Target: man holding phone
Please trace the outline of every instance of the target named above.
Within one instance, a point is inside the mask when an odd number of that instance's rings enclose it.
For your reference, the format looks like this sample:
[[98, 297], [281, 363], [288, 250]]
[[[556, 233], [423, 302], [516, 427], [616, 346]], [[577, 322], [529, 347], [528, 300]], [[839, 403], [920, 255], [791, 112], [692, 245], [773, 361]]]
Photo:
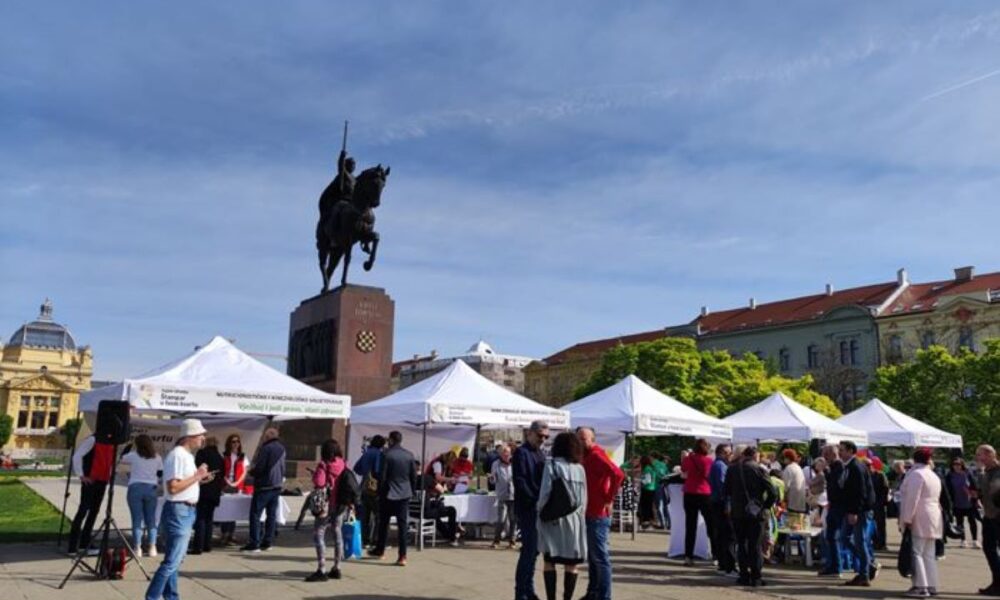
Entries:
[[178, 574], [181, 563], [185, 555], [195, 519], [200, 492], [200, 483], [212, 481], [214, 476], [206, 465], [195, 466], [194, 453], [204, 445], [206, 430], [198, 419], [185, 419], [182, 424], [178, 442], [164, 460], [163, 478], [165, 490], [165, 501], [160, 518], [160, 531], [164, 541], [164, 558], [151, 580], [145, 596], [146, 600], [179, 599]]

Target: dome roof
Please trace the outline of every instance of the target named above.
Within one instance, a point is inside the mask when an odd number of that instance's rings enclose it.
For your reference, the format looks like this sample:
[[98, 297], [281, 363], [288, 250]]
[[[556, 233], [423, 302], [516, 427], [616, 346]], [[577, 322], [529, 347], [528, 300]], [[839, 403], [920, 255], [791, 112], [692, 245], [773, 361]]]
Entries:
[[468, 354], [479, 355], [483, 355], [485, 354], [490, 355], [495, 354], [491, 346], [483, 340], [479, 340], [479, 341], [471, 346], [467, 351]]
[[42, 305], [38, 319], [24, 325], [14, 332], [9, 341], [7, 346], [13, 346], [75, 350], [76, 346], [74, 338], [64, 326], [53, 321], [52, 316], [53, 307], [51, 301], [47, 299]]

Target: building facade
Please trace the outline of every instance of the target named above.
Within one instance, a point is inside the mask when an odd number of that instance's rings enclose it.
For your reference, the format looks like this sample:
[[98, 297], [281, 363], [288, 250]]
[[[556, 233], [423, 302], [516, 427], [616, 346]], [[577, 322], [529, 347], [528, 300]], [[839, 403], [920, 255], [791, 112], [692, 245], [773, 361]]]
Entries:
[[973, 267], [955, 268], [955, 275], [953, 279], [912, 285], [902, 294], [877, 319], [883, 364], [895, 364], [912, 359], [918, 350], [935, 344], [954, 352], [964, 348], [978, 352], [986, 339], [1000, 339], [1000, 271], [976, 276]]
[[725, 350], [736, 356], [750, 353], [771, 364], [775, 371], [785, 377], [796, 378], [809, 374], [815, 379], [817, 389], [833, 398], [842, 409], [850, 409], [867, 399], [867, 388], [879, 364], [880, 353], [878, 331], [875, 318], [910, 286], [905, 270], [899, 270], [896, 282], [888, 282], [836, 291], [828, 284], [824, 293], [759, 304], [752, 299], [746, 307], [711, 313], [704, 309], [694, 323], [697, 327], [699, 350]]
[[438, 373], [457, 359], [463, 361], [478, 373], [509, 390], [519, 394], [525, 394], [525, 381], [524, 368], [535, 359], [528, 357], [498, 353], [486, 342], [481, 340], [469, 347], [464, 354], [452, 357], [442, 358], [437, 355], [436, 351], [426, 356], [419, 356], [395, 363], [392, 370], [392, 384], [395, 392]]
[[671, 329], [666, 328], [657, 330], [579, 343], [559, 351], [541, 360], [532, 362], [524, 368], [525, 386], [525, 395], [538, 402], [555, 407], [562, 406], [573, 401], [575, 389], [587, 381], [593, 373], [599, 369], [603, 355], [607, 350], [616, 346], [657, 340], [672, 335]]
[[14, 425], [13, 434], [3, 450], [18, 456], [27, 457], [64, 449], [66, 443], [59, 431], [66, 421], [77, 416], [79, 394], [90, 389], [93, 366], [92, 352], [88, 346], [78, 348], [69, 330], [52, 319], [52, 303], [46, 300], [37, 319], [17, 329], [6, 344], [0, 348], [0, 414], [11, 415]]

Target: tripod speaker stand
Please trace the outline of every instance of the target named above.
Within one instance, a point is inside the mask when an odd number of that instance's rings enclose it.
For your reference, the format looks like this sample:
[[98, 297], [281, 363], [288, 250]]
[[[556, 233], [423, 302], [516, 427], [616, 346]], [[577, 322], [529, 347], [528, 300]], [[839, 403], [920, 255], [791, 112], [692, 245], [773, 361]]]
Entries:
[[[129, 556], [120, 565], [123, 570], [128, 562], [134, 562], [148, 581], [149, 576], [131, 544], [119, 528], [112, 513], [115, 499], [115, 468], [118, 464], [118, 445], [129, 440], [129, 402], [114, 400], [102, 400], [97, 406], [97, 426], [94, 435], [95, 441], [90, 460], [94, 467], [106, 464], [110, 472], [107, 473], [108, 491], [108, 505], [104, 513], [104, 520], [97, 532], [100, 538], [97, 555], [97, 561], [92, 567], [85, 560], [93, 547], [97, 536], [91, 535], [86, 547], [78, 549], [69, 572], [59, 585], [60, 590], [79, 567], [101, 578], [111, 579], [114, 575], [112, 555], [108, 552], [112, 529]], [[97, 463], [97, 456], [102, 456], [102, 462]]]
[[99, 578], [111, 578], [112, 574], [108, 553], [110, 537], [112, 530], [127, 552], [128, 557], [125, 562], [134, 562], [149, 581], [150, 576], [143, 566], [132, 545], [119, 528], [113, 516], [113, 503], [115, 487], [114, 476], [118, 459], [118, 443], [113, 444], [110, 479], [108, 484], [109, 488], [105, 517], [97, 533], [100, 537], [96, 563], [92, 566], [85, 561], [97, 537], [92, 535], [88, 544], [78, 550], [72, 566], [58, 587], [62, 589], [75, 571], [80, 567]]

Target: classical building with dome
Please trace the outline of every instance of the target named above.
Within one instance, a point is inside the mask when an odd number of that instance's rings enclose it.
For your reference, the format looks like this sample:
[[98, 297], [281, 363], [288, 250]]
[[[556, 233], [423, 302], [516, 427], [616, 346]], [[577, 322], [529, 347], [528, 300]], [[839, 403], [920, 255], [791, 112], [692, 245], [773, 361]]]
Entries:
[[428, 355], [417, 355], [410, 359], [394, 363], [392, 369], [392, 390], [396, 391], [433, 375], [442, 370], [457, 359], [464, 361], [474, 370], [498, 384], [516, 393], [523, 394], [525, 390], [523, 368], [536, 359], [528, 357], [497, 353], [486, 341], [480, 340], [467, 349], [464, 354], [446, 358], [439, 357], [435, 350]]
[[92, 352], [88, 346], [79, 347], [68, 329], [53, 320], [53, 304], [47, 299], [42, 305], [37, 319], [21, 326], [13, 333], [5, 345], [0, 346], [0, 413], [12, 416], [14, 427], [13, 435], [2, 450], [24, 457], [65, 449], [65, 440], [59, 432], [67, 420], [77, 416], [79, 394], [91, 388], [92, 364]]

